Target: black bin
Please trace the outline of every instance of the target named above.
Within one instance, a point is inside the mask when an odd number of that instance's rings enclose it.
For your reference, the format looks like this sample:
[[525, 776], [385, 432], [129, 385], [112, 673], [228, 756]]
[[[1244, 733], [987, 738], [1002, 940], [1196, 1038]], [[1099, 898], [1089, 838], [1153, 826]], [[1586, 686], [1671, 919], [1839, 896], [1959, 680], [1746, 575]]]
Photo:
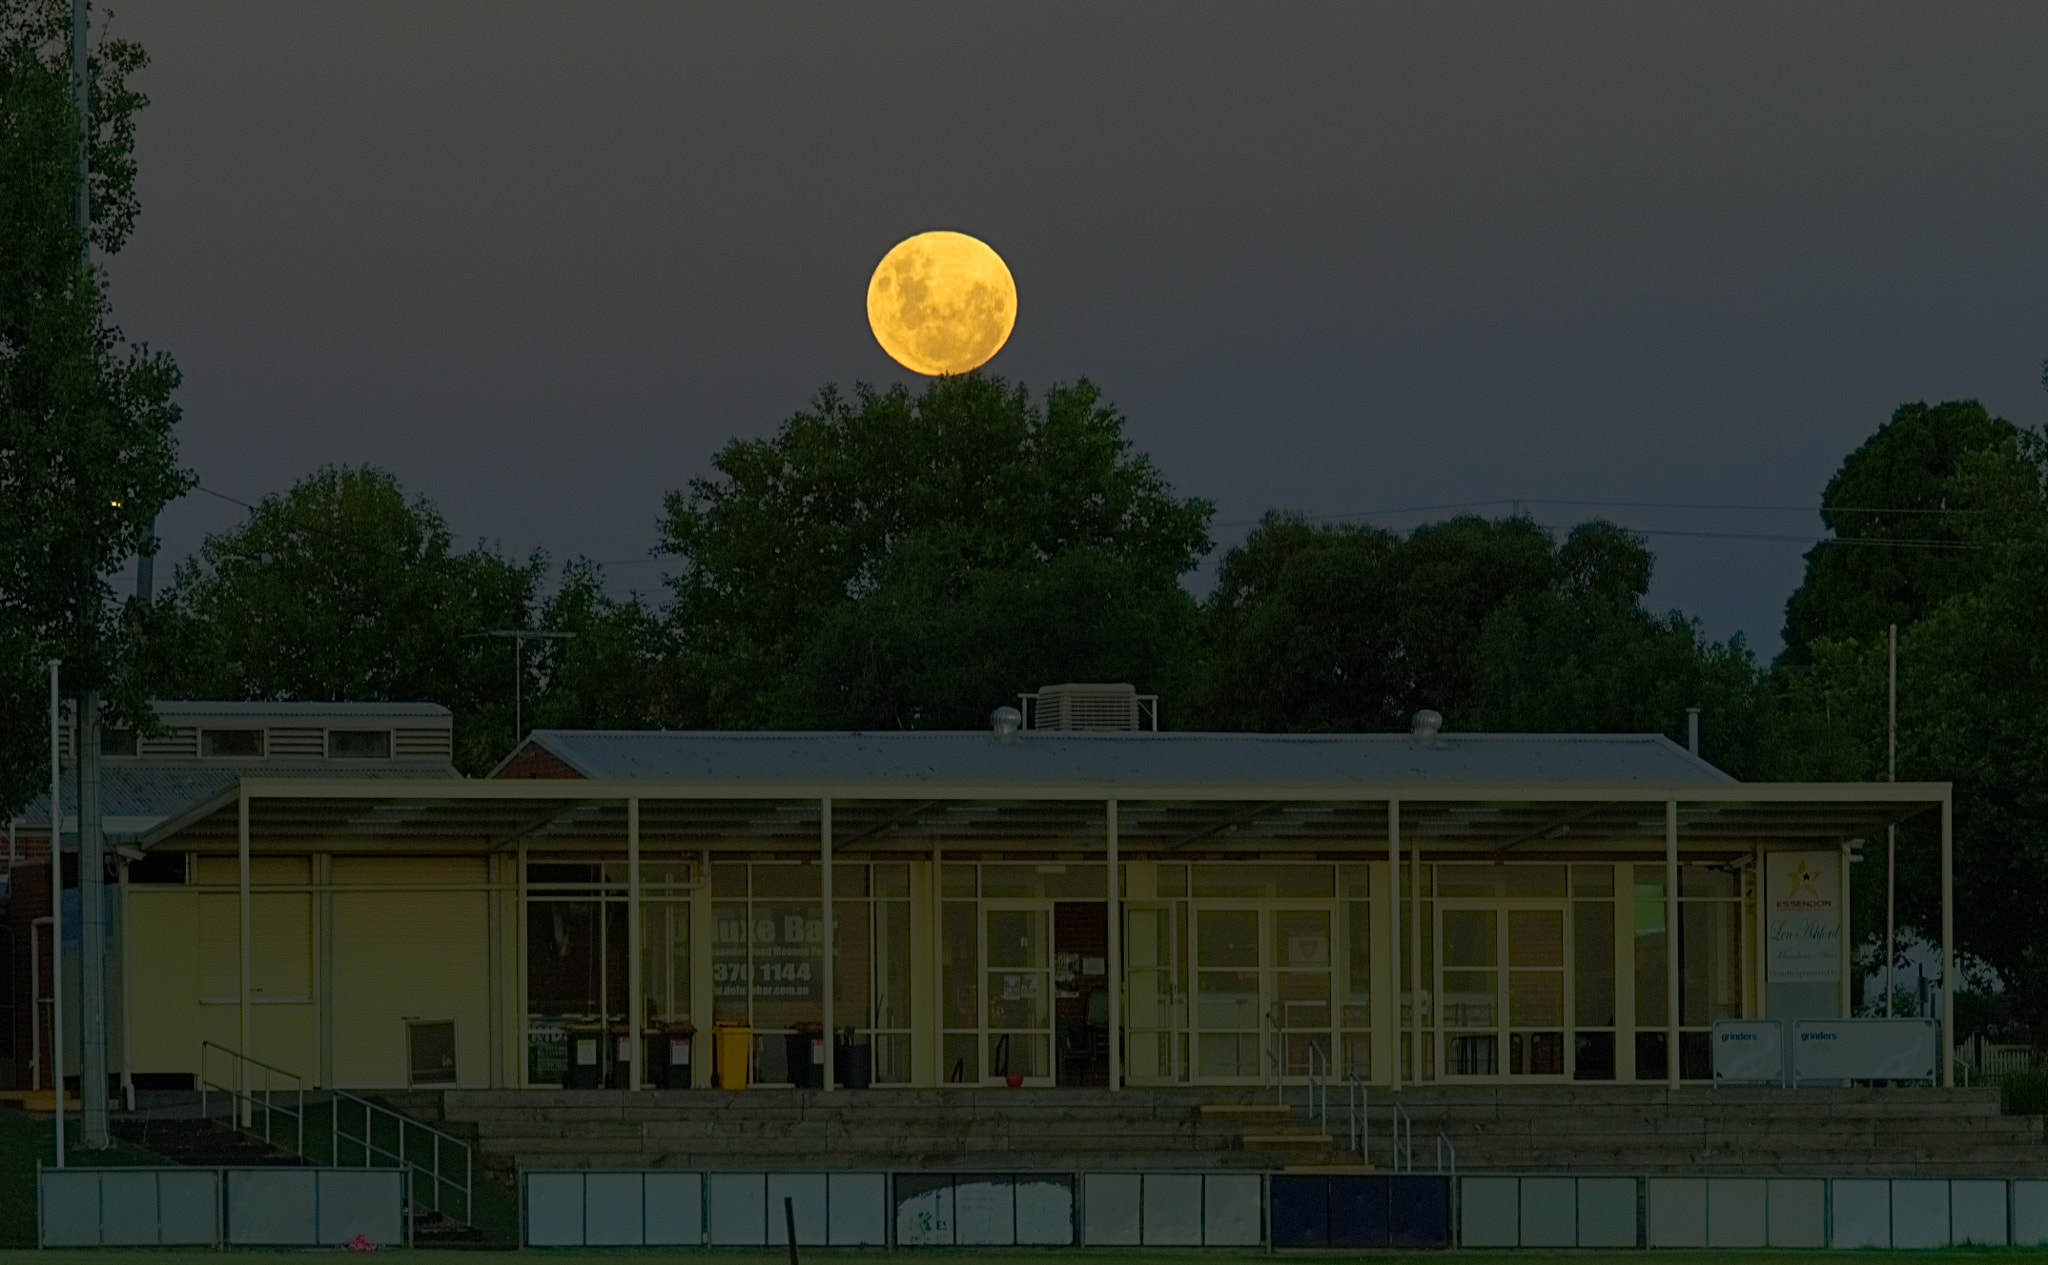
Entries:
[[849, 1089], [866, 1089], [872, 1085], [872, 1046], [868, 1043], [856, 1041], [854, 1029], [848, 1028], [841, 1030], [835, 1045], [835, 1071], [838, 1084]]
[[567, 1059], [562, 1084], [566, 1089], [597, 1088], [602, 1084], [606, 1062], [604, 1049], [605, 1029], [596, 1023], [572, 1024], [566, 1026]]
[[824, 1085], [824, 1026], [817, 1022], [797, 1023], [785, 1039], [787, 1070], [791, 1085], [798, 1088], [822, 1089]]
[[646, 1043], [647, 1077], [655, 1087], [670, 1089], [686, 1089], [691, 1087], [694, 1040], [694, 1026], [687, 1023], [660, 1025], [648, 1035]]

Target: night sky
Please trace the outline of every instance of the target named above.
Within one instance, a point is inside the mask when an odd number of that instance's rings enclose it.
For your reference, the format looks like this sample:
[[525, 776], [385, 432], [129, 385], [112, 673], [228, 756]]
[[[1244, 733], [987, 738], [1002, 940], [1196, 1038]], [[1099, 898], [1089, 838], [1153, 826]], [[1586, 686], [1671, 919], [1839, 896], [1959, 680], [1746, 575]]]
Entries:
[[[929, 227], [970, 232], [1002, 252], [1021, 291], [1016, 333], [988, 370], [1042, 387], [1087, 375], [1130, 417], [1130, 433], [1182, 492], [1214, 498], [1221, 545], [1273, 506], [1405, 527], [1466, 507], [1562, 525], [1599, 513], [1654, 534], [1657, 607], [1677, 606], [1772, 653], [1828, 475], [1901, 401], [1973, 397], [2023, 425], [2048, 415], [2048, 5], [2038, 4], [903, 4], [210, 3], [126, 0], [110, 22], [151, 52], [139, 136], [141, 225], [113, 268], [117, 320], [183, 367], [183, 457], [210, 490], [252, 502], [326, 463], [375, 463], [439, 504], [459, 539], [606, 560], [616, 590], [656, 591], [664, 563], [648, 557], [662, 493], [701, 473], [730, 436], [766, 434], [824, 384], [905, 380], [869, 335], [862, 306], [869, 270], [895, 241]], [[195, 492], [161, 520], [170, 560], [243, 515], [237, 505]]]

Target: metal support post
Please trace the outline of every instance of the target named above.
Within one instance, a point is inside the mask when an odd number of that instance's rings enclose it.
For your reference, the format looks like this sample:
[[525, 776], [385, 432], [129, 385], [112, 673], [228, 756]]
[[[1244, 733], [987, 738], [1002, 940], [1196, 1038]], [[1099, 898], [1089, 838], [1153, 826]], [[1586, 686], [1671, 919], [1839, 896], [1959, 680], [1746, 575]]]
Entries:
[[836, 1089], [836, 963], [833, 852], [833, 810], [831, 797], [827, 796], [820, 800], [821, 894], [822, 926], [822, 991], [823, 1091], [832, 1092]]
[[628, 1031], [625, 1089], [629, 1094], [641, 1088], [643, 1076], [643, 1030], [645, 1023], [642, 971], [642, 928], [640, 838], [640, 800], [630, 797], [627, 801], [628, 907], [627, 912], [627, 984], [629, 993], [626, 1015]]
[[1942, 1081], [1944, 1087], [1953, 1088], [1955, 1055], [1954, 1022], [1955, 963], [1954, 944], [1953, 873], [1953, 791], [1945, 787], [1941, 807], [1941, 883], [1942, 963], [1940, 997], [1941, 1001]]
[[1678, 806], [1676, 801], [1666, 801], [1666, 875], [1667, 1063], [1669, 1088], [1676, 1091], [1680, 1086], [1681, 1074], [1679, 1053], [1681, 1012], [1680, 997], [1679, 903]]
[[[62, 898], [63, 882], [62, 852], [61, 777], [62, 738], [59, 681], [60, 660], [48, 660], [50, 729], [49, 881], [51, 909], [52, 1034], [52, 1083], [54, 1087], [55, 1167], [66, 1167], [66, 1117], [64, 1105], [63, 922]], [[32, 979], [29, 1002], [33, 1011], [39, 1005], [35, 994], [41, 983]], [[34, 942], [31, 928], [32, 953]]]
[[1122, 1019], [1121, 888], [1119, 866], [1119, 802], [1112, 799], [1106, 802], [1106, 836], [1108, 924], [1107, 933], [1108, 1009], [1107, 1023], [1108, 1031], [1109, 1087], [1112, 1092], [1120, 1090], [1123, 1070], [1122, 1051], [1123, 1024]]
[[1389, 878], [1390, 938], [1390, 990], [1392, 994], [1392, 1033], [1390, 1065], [1390, 1087], [1397, 1092], [1402, 1084], [1400, 1051], [1401, 1039], [1400, 1004], [1402, 955], [1401, 948], [1401, 912], [1400, 803], [1399, 799], [1390, 799], [1387, 808]]
[[252, 989], [251, 888], [251, 847], [250, 800], [246, 781], [238, 779], [238, 1042], [235, 1078], [239, 1121], [246, 1127], [251, 1121], [249, 1099], [242, 1091], [243, 1061], [251, 1057], [252, 1035], [251, 997]]

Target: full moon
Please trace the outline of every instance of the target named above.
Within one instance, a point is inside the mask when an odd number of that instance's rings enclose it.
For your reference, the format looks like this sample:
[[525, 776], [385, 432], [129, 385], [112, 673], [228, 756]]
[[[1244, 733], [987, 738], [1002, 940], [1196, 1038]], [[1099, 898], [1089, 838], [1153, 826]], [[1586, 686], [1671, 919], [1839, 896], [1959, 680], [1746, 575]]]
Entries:
[[1000, 256], [985, 243], [963, 233], [932, 230], [912, 237], [893, 247], [876, 267], [867, 290], [867, 312], [873, 333], [884, 350], [907, 369], [930, 376], [965, 373], [987, 362], [1003, 347], [1014, 326], [1018, 301], [1013, 278]]

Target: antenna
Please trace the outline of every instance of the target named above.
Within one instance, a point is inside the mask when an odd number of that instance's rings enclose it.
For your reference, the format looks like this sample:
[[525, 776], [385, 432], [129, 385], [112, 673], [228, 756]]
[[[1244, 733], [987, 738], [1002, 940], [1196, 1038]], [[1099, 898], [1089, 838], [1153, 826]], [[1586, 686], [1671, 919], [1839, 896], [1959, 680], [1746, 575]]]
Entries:
[[514, 642], [515, 692], [514, 735], [512, 748], [516, 749], [523, 737], [523, 648], [526, 640], [560, 640], [573, 638], [574, 633], [527, 630], [492, 630], [487, 632], [465, 635], [463, 639], [506, 638]]

